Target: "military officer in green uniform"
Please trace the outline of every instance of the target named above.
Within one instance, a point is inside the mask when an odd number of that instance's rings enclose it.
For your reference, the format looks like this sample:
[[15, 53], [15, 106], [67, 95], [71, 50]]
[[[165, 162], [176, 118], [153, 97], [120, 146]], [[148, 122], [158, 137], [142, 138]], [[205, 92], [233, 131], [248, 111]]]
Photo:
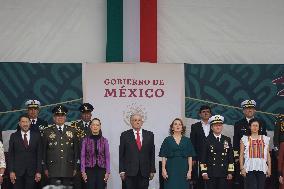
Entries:
[[78, 141], [75, 128], [66, 124], [66, 115], [68, 111], [66, 107], [60, 105], [55, 107], [52, 109], [54, 124], [49, 126], [44, 130], [43, 141], [43, 154], [44, 170], [45, 174], [48, 178], [50, 184], [54, 185], [60, 180], [63, 185], [68, 186], [72, 184], [74, 175], [76, 175], [78, 156], [79, 158]]
[[274, 130], [274, 136], [273, 138], [274, 148], [277, 152], [279, 149], [279, 144], [282, 142], [284, 142], [284, 114], [279, 114], [277, 117], [277, 119]]
[[[92, 112], [94, 110], [93, 106], [89, 103], [84, 103], [79, 107], [79, 111], [81, 112], [81, 119], [76, 121], [72, 123], [72, 126], [76, 128], [76, 133], [77, 137], [79, 140], [79, 151], [81, 151], [81, 145], [82, 139], [86, 136], [91, 134], [90, 125], [91, 124]], [[86, 188], [85, 183], [82, 178], [82, 176], [80, 170], [78, 170], [76, 175], [74, 179], [74, 187], [77, 189], [81, 189], [81, 188], [85, 189]]]

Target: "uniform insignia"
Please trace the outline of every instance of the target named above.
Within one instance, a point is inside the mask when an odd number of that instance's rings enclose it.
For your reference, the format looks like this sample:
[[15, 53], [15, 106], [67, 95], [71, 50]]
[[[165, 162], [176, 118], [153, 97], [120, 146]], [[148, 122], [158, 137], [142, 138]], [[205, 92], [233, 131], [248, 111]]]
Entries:
[[67, 131], [66, 134], [69, 138], [73, 138], [73, 133], [71, 131]]
[[229, 148], [228, 141], [226, 140], [224, 140], [224, 149], [228, 149]]
[[53, 131], [49, 136], [50, 139], [55, 139], [56, 135]]

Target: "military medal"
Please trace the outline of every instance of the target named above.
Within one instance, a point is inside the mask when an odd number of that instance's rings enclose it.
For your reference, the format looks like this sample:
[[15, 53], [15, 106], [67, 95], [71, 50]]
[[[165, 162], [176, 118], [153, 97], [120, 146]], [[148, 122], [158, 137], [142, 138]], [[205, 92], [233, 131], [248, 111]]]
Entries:
[[73, 133], [71, 131], [67, 131], [66, 134], [69, 138], [73, 138]]

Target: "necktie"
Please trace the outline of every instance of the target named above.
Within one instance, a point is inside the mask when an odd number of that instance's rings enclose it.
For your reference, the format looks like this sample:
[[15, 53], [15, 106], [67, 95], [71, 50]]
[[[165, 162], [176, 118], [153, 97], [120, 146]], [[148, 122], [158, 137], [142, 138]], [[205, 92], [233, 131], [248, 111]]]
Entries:
[[24, 145], [26, 149], [28, 146], [27, 134], [24, 134]]
[[62, 134], [62, 127], [58, 127], [59, 132]]
[[139, 152], [140, 151], [142, 146], [141, 143], [139, 132], [137, 130], [136, 134], [137, 138], [136, 136], [136, 141]]
[[220, 142], [220, 137], [217, 137], [218, 142]]
[[88, 122], [85, 123], [85, 128], [88, 128], [89, 126]]
[[32, 123], [32, 125], [35, 125], [35, 120], [33, 118]]

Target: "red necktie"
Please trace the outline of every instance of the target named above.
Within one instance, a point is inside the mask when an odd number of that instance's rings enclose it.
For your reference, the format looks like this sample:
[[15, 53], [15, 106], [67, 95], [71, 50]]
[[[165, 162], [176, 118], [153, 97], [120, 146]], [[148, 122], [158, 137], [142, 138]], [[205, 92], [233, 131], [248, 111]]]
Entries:
[[138, 130], [136, 133], [137, 136], [136, 139], [137, 146], [139, 151], [140, 151], [142, 146], [141, 143], [139, 132]]
[[28, 146], [27, 134], [24, 134], [24, 145], [26, 149]]

